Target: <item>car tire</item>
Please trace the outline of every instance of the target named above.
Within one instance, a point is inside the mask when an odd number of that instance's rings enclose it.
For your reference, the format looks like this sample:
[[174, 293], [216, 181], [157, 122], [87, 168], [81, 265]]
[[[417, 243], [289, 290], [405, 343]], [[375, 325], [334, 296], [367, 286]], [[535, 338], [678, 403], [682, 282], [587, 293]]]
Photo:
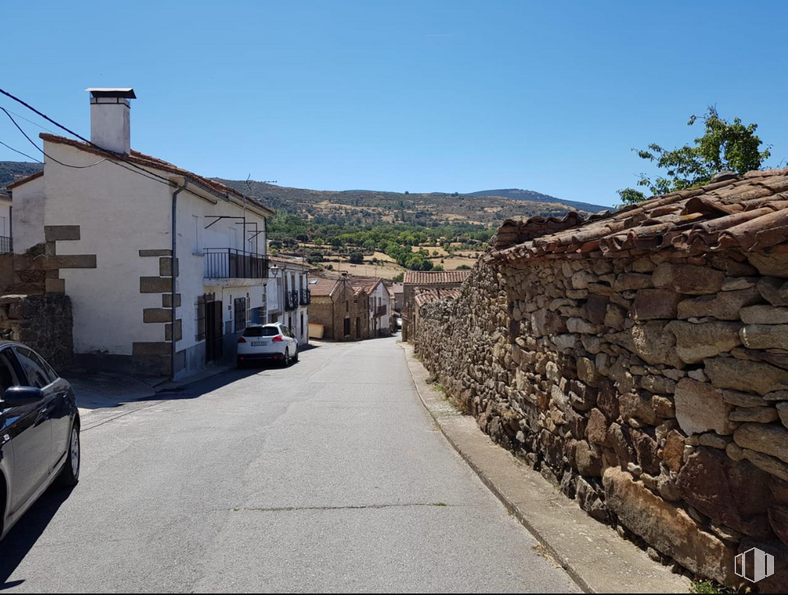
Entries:
[[299, 360], [300, 353], [297, 349], [295, 355], [293, 359], [293, 363], [297, 363]]
[[286, 348], [285, 350], [283, 363], [283, 367], [289, 367], [291, 363], [291, 360], [289, 352], [289, 348]]
[[78, 485], [81, 465], [81, 453], [80, 430], [79, 424], [75, 422], [72, 426], [66, 460], [58, 478], [59, 485], [66, 488], [72, 488]]

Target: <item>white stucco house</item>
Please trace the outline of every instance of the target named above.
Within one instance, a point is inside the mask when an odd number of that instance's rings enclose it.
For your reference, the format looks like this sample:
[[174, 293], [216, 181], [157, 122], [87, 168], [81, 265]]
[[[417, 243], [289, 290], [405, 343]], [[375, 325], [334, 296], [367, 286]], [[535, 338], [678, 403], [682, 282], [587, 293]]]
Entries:
[[298, 340], [300, 347], [308, 344], [308, 328], [309, 322], [308, 307], [311, 302], [311, 292], [309, 288], [308, 278], [309, 264], [300, 259], [281, 257], [270, 257], [270, 265], [269, 294], [276, 293], [276, 308], [268, 308], [268, 323], [280, 322], [289, 327]]
[[136, 98], [133, 89], [90, 89], [91, 144], [51, 134], [42, 134], [46, 156], [43, 172], [12, 184], [15, 267], [46, 268], [45, 291], [66, 293], [72, 302], [74, 351], [77, 363], [178, 378], [194, 373], [225, 354], [233, 355], [237, 338], [248, 323], [267, 320], [269, 264], [266, 252], [266, 218], [274, 215], [271, 209], [231, 188], [130, 148], [130, 100]]
[[377, 279], [377, 283], [368, 291], [368, 303], [370, 311], [369, 318], [369, 337], [376, 337], [385, 336], [390, 335], [391, 297], [387, 287], [383, 283], [382, 279]]

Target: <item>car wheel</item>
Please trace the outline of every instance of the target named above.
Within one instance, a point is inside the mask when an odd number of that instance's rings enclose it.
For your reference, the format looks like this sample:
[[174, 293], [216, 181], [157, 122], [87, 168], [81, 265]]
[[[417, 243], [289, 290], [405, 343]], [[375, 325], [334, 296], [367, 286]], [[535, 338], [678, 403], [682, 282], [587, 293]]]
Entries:
[[284, 367], [289, 367], [291, 363], [291, 360], [289, 352], [289, 348], [286, 348], [285, 350], [283, 363]]
[[73, 487], [78, 484], [81, 465], [81, 454], [80, 429], [78, 423], [73, 423], [66, 460], [58, 478], [59, 484], [64, 487]]
[[293, 362], [296, 363], [299, 361], [299, 357], [300, 353], [296, 348], [296, 352], [295, 355], [293, 359]]

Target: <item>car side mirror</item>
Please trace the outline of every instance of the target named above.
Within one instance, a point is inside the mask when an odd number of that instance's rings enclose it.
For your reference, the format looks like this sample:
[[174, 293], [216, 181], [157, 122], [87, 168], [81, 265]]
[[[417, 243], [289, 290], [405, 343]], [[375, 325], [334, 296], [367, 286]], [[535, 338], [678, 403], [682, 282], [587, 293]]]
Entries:
[[43, 399], [43, 391], [39, 388], [23, 386], [14, 386], [7, 389], [3, 398], [4, 405], [8, 408], [15, 407], [20, 407], [36, 403]]

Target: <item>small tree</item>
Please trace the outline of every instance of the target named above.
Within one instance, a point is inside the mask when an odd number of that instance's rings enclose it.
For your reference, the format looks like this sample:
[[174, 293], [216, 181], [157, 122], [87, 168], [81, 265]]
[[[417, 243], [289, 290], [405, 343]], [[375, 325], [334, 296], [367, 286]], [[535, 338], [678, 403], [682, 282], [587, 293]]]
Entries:
[[349, 258], [349, 262], [353, 264], [363, 264], [364, 258], [363, 259], [363, 254], [360, 252], [352, 252]]
[[[667, 150], [654, 142], [644, 150], [636, 150], [638, 156], [642, 159], [656, 163], [658, 168], [666, 170], [664, 174], [652, 179], [642, 173], [638, 185], [647, 188], [652, 195], [660, 195], [709, 183], [715, 174], [729, 170], [741, 175], [749, 171], [760, 169], [762, 165], [771, 155], [770, 145], [761, 150], [762, 141], [756, 134], [757, 124], [744, 125], [738, 117], [732, 123], [720, 117], [715, 107], [711, 106], [701, 118], [704, 124], [705, 133], [694, 140], [692, 145], [688, 144], [673, 150]], [[631, 188], [617, 191], [624, 205], [640, 202], [646, 198], [644, 193]], [[693, 114], [687, 123], [693, 126], [699, 118]]]

